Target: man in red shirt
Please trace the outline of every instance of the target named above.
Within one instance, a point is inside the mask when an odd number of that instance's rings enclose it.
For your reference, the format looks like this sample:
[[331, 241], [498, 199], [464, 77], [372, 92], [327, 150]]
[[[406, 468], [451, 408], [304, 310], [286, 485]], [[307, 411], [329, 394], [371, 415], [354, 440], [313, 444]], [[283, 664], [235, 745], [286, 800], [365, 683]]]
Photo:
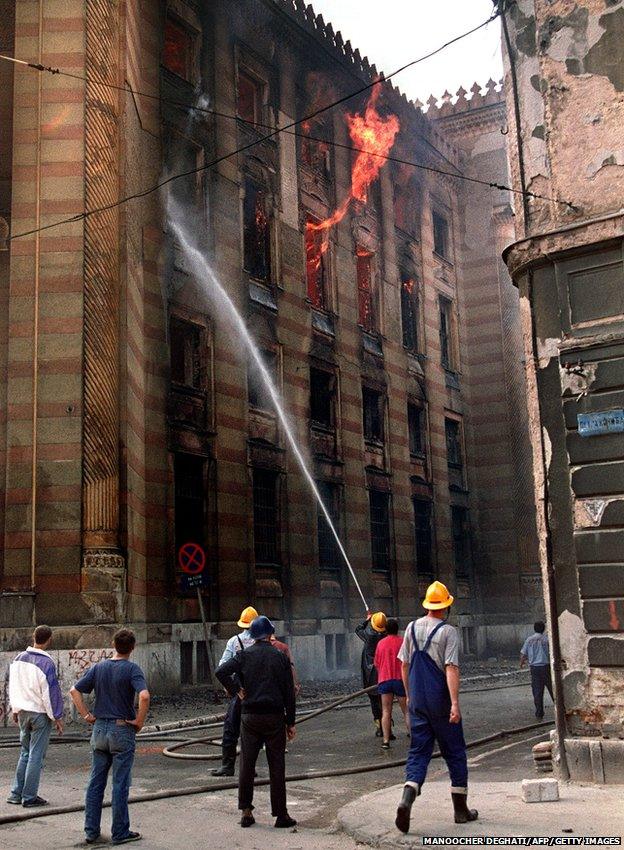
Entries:
[[402, 665], [397, 656], [402, 644], [402, 638], [398, 636], [398, 620], [389, 617], [386, 624], [386, 630], [387, 636], [378, 643], [375, 651], [374, 665], [378, 672], [378, 692], [381, 698], [382, 708], [382, 717], [381, 722], [383, 734], [382, 748], [389, 749], [392, 737], [392, 711], [394, 699], [398, 701], [409, 733], [409, 726], [406, 714], [406, 695], [401, 675]]
[[298, 696], [301, 689], [301, 685], [298, 679], [294, 662], [290, 648], [286, 643], [279, 641], [273, 633], [270, 638], [271, 642], [271, 645], [287, 656], [290, 663], [292, 671], [295, 689], [295, 695]]

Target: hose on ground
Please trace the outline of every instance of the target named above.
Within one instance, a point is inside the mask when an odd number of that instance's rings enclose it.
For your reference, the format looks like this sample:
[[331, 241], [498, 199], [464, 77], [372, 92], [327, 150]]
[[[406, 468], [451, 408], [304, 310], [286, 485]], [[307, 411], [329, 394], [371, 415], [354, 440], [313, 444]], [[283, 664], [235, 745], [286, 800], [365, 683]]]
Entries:
[[[230, 781], [195, 786], [187, 788], [170, 788], [131, 797], [128, 802], [133, 804], [187, 796], [225, 790], [233, 790], [238, 788], [238, 781]], [[405, 766], [406, 758], [389, 762], [364, 764], [353, 768], [345, 768], [319, 772], [309, 772], [289, 775], [285, 776], [287, 782], [305, 781], [359, 774]], [[84, 803], [59, 807], [47, 808], [11, 815], [0, 816], [0, 825], [25, 821], [32, 819], [80, 812], [85, 810]], [[517, 734], [552, 725], [551, 721], [543, 721], [514, 729], [502, 731], [467, 743], [466, 748], [471, 749]], [[255, 787], [270, 785], [270, 778], [259, 778], [254, 781]], [[433, 754], [432, 758], [440, 758], [442, 754], [438, 751]], [[109, 808], [112, 804], [106, 801], [102, 807]]]

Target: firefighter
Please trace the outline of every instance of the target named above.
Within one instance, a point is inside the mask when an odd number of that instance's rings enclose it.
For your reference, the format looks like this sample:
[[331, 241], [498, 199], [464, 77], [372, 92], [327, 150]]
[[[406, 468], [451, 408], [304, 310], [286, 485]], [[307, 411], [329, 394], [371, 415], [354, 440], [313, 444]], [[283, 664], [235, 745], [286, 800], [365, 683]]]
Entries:
[[[364, 643], [361, 660], [361, 668], [363, 689], [377, 684], [377, 671], [374, 665], [375, 650], [380, 640], [385, 637], [386, 615], [382, 612], [373, 613], [368, 610], [366, 620], [355, 629], [355, 633]], [[376, 691], [368, 694], [376, 730], [375, 737], [382, 737], [381, 720], [382, 716], [381, 699], [380, 695]]]
[[448, 611], [454, 600], [445, 585], [435, 580], [427, 589], [423, 605], [429, 614], [408, 624], [398, 658], [402, 661], [402, 678], [408, 698], [411, 740], [406, 769], [406, 780], [395, 821], [397, 828], [406, 834], [409, 829], [411, 808], [423, 785], [436, 740], [449, 769], [455, 823], [464, 823], [478, 819], [478, 811], [467, 808], [467, 758], [459, 702], [459, 636], [457, 630], [446, 621]]
[[[222, 743], [222, 765], [211, 772], [213, 776], [234, 776], [238, 741], [240, 734], [241, 712], [241, 701], [238, 695], [230, 697], [223, 728]], [[243, 631], [229, 639], [219, 663], [219, 667], [235, 657], [237, 653], [254, 643], [249, 632], [249, 628], [253, 620], [258, 617], [258, 613], [254, 607], [248, 606], [241, 613], [240, 618], [237, 624]]]

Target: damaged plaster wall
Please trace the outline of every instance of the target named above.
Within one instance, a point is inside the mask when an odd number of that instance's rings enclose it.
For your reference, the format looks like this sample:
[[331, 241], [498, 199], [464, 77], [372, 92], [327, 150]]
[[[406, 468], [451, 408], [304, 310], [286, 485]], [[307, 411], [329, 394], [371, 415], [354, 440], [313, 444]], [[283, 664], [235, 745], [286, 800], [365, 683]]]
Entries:
[[[527, 189], [569, 201], [577, 208], [573, 210], [561, 204], [530, 200], [529, 231], [544, 230], [549, 222], [561, 224], [619, 210], [624, 203], [624, 144], [622, 130], [624, 119], [624, 64], [621, 57], [624, 40], [624, 0], [521, 0], [510, 4], [507, 18], [514, 55], [521, 115], [521, 133]], [[509, 60], [506, 74], [508, 101], [513, 101], [513, 93], [509, 84]], [[517, 159], [517, 152], [511, 151], [512, 163]], [[510, 145], [517, 144], [510, 132]]]

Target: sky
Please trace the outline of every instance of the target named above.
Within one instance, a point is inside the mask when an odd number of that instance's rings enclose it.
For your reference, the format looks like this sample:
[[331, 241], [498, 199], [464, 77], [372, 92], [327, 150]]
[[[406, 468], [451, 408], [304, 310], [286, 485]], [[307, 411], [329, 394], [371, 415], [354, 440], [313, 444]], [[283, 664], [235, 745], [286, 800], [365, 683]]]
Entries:
[[[388, 73], [440, 46], [452, 38], [488, 19], [493, 9], [492, 0], [447, 0], [435, 2], [428, 0], [311, 0], [314, 9], [347, 40], [381, 70]], [[494, 21], [478, 32], [445, 49], [439, 54], [396, 76], [393, 81], [408, 97], [425, 103], [431, 94], [439, 97], [447, 90], [454, 95], [461, 85], [469, 92], [475, 80], [484, 87], [490, 77], [497, 81], [502, 77], [499, 21]]]

